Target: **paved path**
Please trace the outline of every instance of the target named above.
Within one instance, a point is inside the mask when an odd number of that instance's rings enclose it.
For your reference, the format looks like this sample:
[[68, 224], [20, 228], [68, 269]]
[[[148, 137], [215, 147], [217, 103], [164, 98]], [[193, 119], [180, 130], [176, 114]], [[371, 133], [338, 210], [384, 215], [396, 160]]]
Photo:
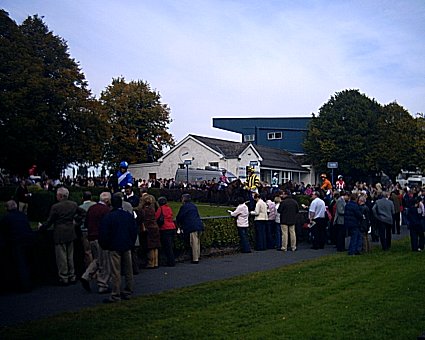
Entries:
[[[250, 273], [272, 269], [327, 255], [336, 253], [334, 246], [328, 246], [321, 250], [312, 250], [308, 244], [301, 244], [296, 252], [282, 252], [274, 250], [257, 251], [247, 254], [238, 253], [233, 255], [227, 255], [202, 259], [197, 266], [189, 262], [179, 263], [174, 267], [161, 267], [156, 270], [142, 270], [135, 278], [135, 296], [158, 293], [178, 288], [190, 286], [205, 282], [225, 279]], [[75, 311], [101, 303], [108, 296], [85, 292], [79, 283], [72, 286], [63, 287], [51, 286], [43, 286], [35, 288], [32, 292], [24, 294], [9, 294], [0, 296], [0, 326], [14, 325], [22, 322], [44, 318], [66, 311]], [[393, 235], [395, 239], [406, 236], [408, 232], [404, 226], [402, 235]]]

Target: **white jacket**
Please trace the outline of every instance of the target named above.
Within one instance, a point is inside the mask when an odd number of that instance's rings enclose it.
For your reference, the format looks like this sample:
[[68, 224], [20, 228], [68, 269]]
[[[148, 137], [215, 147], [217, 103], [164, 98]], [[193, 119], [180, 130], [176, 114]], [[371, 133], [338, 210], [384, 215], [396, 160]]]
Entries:
[[251, 214], [255, 215], [255, 220], [263, 220], [267, 221], [268, 220], [267, 205], [260, 197], [257, 202], [255, 207], [255, 211], [252, 211]]
[[249, 227], [249, 223], [248, 219], [249, 215], [249, 211], [247, 206], [244, 202], [243, 204], [238, 205], [235, 211], [231, 212], [230, 213], [232, 217], [237, 217], [237, 227]]

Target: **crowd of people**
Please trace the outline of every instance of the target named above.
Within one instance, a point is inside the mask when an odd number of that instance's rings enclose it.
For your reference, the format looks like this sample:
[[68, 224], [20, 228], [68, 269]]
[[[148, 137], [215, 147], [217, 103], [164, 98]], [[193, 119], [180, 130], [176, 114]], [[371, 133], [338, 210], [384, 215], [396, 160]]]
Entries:
[[[83, 288], [88, 291], [95, 289], [100, 294], [109, 293], [109, 297], [103, 300], [108, 303], [130, 299], [134, 289], [133, 278], [142, 268], [155, 269], [159, 267], [159, 249], [163, 253], [165, 266], [175, 266], [174, 241], [178, 226], [182, 231], [191, 249], [191, 263], [198, 265], [201, 253], [200, 239], [204, 227], [197, 208], [187, 193], [181, 196], [182, 205], [175, 216], [165, 197], [156, 198], [148, 193], [148, 185], [135, 185], [126, 162], [121, 162], [112, 186], [100, 194], [98, 203], [93, 201], [89, 190], [85, 191], [80, 205], [68, 199], [70, 194], [66, 187], [60, 185], [56, 191], [57, 202], [51, 207], [48, 219], [39, 225], [40, 232], [52, 228], [59, 285], [67, 286], [78, 282], [74, 266], [74, 241], [78, 239], [82, 241], [85, 270], [80, 279]], [[340, 175], [333, 186], [325, 174], [321, 175], [321, 183], [316, 186], [299, 186], [288, 183], [283, 188], [275, 185], [266, 190], [262, 190], [258, 175], [249, 167], [247, 179], [243, 184], [244, 194], [237, 198], [237, 208], [228, 212], [235, 218], [242, 253], [252, 253], [249, 231], [250, 220], [253, 220], [255, 240], [254, 245], [256, 251], [275, 249], [282, 252], [297, 251], [297, 235], [295, 226], [303, 209], [307, 213], [303, 225], [308, 230], [312, 249], [317, 250], [333, 244], [338, 252], [348, 251], [348, 255], [359, 255], [371, 250], [370, 243], [380, 241], [382, 250], [390, 250], [392, 234], [400, 233], [402, 225], [409, 227], [412, 251], [422, 251], [424, 247], [425, 214], [424, 203], [425, 189], [394, 186], [384, 188], [378, 183], [370, 187], [362, 183], [354, 183], [350, 189]], [[25, 260], [25, 251], [35, 240], [26, 215], [29, 193], [24, 179], [17, 188], [15, 200], [6, 202], [7, 213], [0, 222], [1, 242], [9, 242], [17, 264], [16, 268], [22, 290], [30, 289], [28, 265]], [[295, 197], [299, 194], [311, 196], [309, 204], [300, 206]], [[346, 250], [346, 236], [350, 236], [349, 246]]]

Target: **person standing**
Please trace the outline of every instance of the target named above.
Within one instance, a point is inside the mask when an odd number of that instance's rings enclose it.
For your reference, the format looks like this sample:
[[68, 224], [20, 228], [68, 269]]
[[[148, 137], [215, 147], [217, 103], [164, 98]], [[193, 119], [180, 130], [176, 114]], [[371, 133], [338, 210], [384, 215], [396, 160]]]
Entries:
[[274, 173], [272, 178], [271, 185], [271, 193], [273, 194], [279, 191], [279, 184], [278, 173]]
[[110, 192], [101, 192], [99, 202], [91, 206], [88, 210], [85, 219], [85, 226], [87, 230], [87, 238], [90, 244], [90, 247], [93, 259], [82, 276], [80, 280], [84, 289], [90, 292], [91, 291], [90, 284], [91, 279], [96, 278], [97, 285], [99, 294], [103, 294], [109, 291], [109, 283], [111, 275], [110, 270], [110, 263], [109, 252], [101, 247], [99, 244], [99, 232], [102, 219], [110, 212], [111, 196]]
[[[277, 210], [276, 212], [276, 207], [275, 202], [271, 200], [270, 195], [269, 197], [266, 201], [268, 217], [268, 220], [266, 226], [266, 238], [267, 248], [270, 249], [276, 249], [276, 245], [281, 243], [280, 240], [276, 243], [276, 226], [275, 221]], [[278, 248], [277, 249], [280, 249], [280, 247]]]
[[292, 198], [290, 191], [286, 190], [282, 194], [282, 201], [279, 206], [278, 211], [279, 216], [280, 214], [280, 219], [282, 234], [282, 245], [281, 250], [286, 252], [288, 244], [288, 232], [289, 230], [290, 242], [292, 251], [296, 251], [296, 238], [295, 225], [298, 213], [299, 213], [299, 206], [296, 200]]
[[192, 249], [192, 259], [191, 263], [195, 264], [199, 264], [200, 252], [201, 248], [200, 243], [200, 238], [201, 234], [204, 229], [204, 226], [200, 217], [197, 207], [191, 202], [191, 198], [190, 194], [183, 194], [181, 200], [182, 200], [182, 204], [176, 217], [177, 224], [181, 226], [186, 237], [189, 237], [189, 241]]
[[236, 223], [240, 240], [241, 253], [251, 253], [251, 249], [249, 241], [249, 237], [248, 233], [249, 227], [249, 211], [247, 206], [243, 197], [238, 197], [237, 201], [238, 205], [234, 211], [229, 211], [231, 216], [236, 218]]
[[365, 252], [369, 252], [371, 249], [368, 233], [371, 225], [370, 218], [370, 213], [371, 215], [369, 208], [366, 204], [366, 197], [364, 196], [359, 196], [358, 201], [359, 207], [362, 214], [362, 220], [360, 226], [360, 231], [362, 235], [362, 251]]
[[280, 213], [278, 213], [278, 209], [282, 200], [280, 196], [279, 195], [275, 196], [274, 201], [276, 209], [275, 220], [275, 227], [274, 225], [275, 233], [275, 240], [276, 248], [279, 252], [280, 251], [282, 247], [282, 233], [280, 219]]
[[389, 193], [384, 191], [381, 196], [376, 202], [372, 209], [372, 210], [377, 222], [379, 231], [379, 236], [381, 243], [382, 249], [385, 251], [390, 249], [391, 245], [391, 236], [393, 221], [393, 216], [395, 212], [394, 206], [393, 202], [389, 200]]
[[309, 217], [310, 221], [315, 222], [311, 229], [312, 239], [312, 245], [311, 249], [317, 250], [318, 249], [324, 249], [326, 241], [326, 220], [325, 216], [326, 212], [326, 207], [324, 201], [320, 197], [320, 192], [314, 191], [312, 195], [313, 200], [312, 201], [309, 208]]
[[17, 287], [20, 291], [27, 292], [31, 290], [32, 286], [29, 262], [31, 254], [31, 250], [35, 240], [35, 235], [31, 228], [27, 217], [22, 211], [18, 211], [17, 205], [14, 200], [10, 200], [5, 203], [6, 213], [0, 221], [0, 240], [3, 240], [5, 245], [6, 253], [1, 253], [11, 256], [6, 258], [11, 264], [12, 272], [4, 272], [3, 280], [12, 276], [17, 279]]
[[267, 249], [266, 234], [266, 225], [268, 220], [267, 211], [267, 206], [265, 202], [261, 198], [260, 194], [255, 193], [253, 197], [256, 203], [255, 210], [250, 212], [250, 214], [255, 216], [254, 221], [255, 228], [256, 250], [262, 251]]
[[147, 268], [154, 269], [159, 267], [159, 249], [161, 246], [160, 238], [160, 234], [157, 222], [155, 216], [156, 212], [154, 203], [150, 195], [147, 195], [142, 201], [142, 206], [139, 210], [139, 221], [141, 228], [146, 231], [147, 242], [148, 256], [148, 261]]
[[344, 215], [344, 227], [349, 233], [351, 237], [349, 246], [348, 255], [360, 255], [360, 251], [362, 247], [362, 236], [360, 232], [360, 224], [363, 217], [359, 207], [357, 203], [357, 195], [353, 193], [350, 195], [350, 199], [345, 206]]
[[[91, 252], [90, 242], [88, 240], [87, 233], [87, 229], [85, 225], [84, 218], [80, 226], [76, 226], [76, 233], [78, 238], [80, 238], [84, 253], [84, 264], [86, 269], [93, 260]], [[88, 209], [92, 206], [96, 204], [92, 199], [92, 195], [90, 191], [84, 191], [83, 194], [83, 203], [79, 207], [87, 213]]]
[[346, 250], [345, 248], [345, 244], [346, 230], [344, 226], [344, 216], [345, 206], [349, 198], [349, 193], [342, 191], [340, 194], [340, 196], [335, 204], [336, 204], [334, 220], [334, 225], [336, 232], [336, 247], [338, 252], [342, 252]]
[[140, 200], [139, 196], [135, 195], [133, 190], [133, 186], [129, 184], [127, 184], [125, 188], [124, 202], [125, 201], [129, 203], [130, 203], [133, 208], [137, 208], [139, 206]]
[[26, 182], [26, 180], [21, 180], [19, 185], [16, 190], [15, 195], [15, 200], [18, 206], [18, 210], [22, 212], [27, 215], [29, 199], [31, 197], [31, 193], [29, 193], [28, 188]]
[[422, 201], [420, 197], [416, 197], [414, 200], [414, 206], [409, 207], [408, 214], [408, 224], [410, 235], [411, 243], [411, 247], [412, 251], [420, 251], [424, 250], [424, 241], [423, 218], [424, 220], [423, 213], [423, 204], [421, 207], [421, 201]]
[[[117, 301], [130, 299], [134, 289], [134, 285], [131, 255], [131, 250], [135, 243], [137, 236], [138, 229], [134, 217], [130, 214], [122, 209], [122, 198], [118, 196], [114, 195], [111, 200], [112, 204], [112, 211], [105, 215], [101, 222], [99, 237], [99, 243], [102, 248], [109, 251], [111, 264], [111, 273], [112, 289], [110, 298], [104, 300], [105, 303], [117, 302]], [[124, 275], [125, 283], [123, 290], [121, 292], [121, 274]]]
[[397, 188], [391, 193], [390, 200], [393, 202], [394, 206], [393, 224], [392, 229], [392, 234], [396, 234], [394, 233], [400, 234], [401, 220], [401, 214], [402, 198], [400, 197], [400, 193], [398, 189]]
[[76, 235], [74, 221], [82, 221], [83, 217], [85, 213], [83, 209], [79, 208], [76, 202], [68, 200], [69, 192], [67, 188], [61, 187], [57, 189], [56, 196], [58, 203], [56, 203], [51, 207], [48, 219], [45, 223], [39, 225], [39, 230], [43, 231], [53, 225], [53, 237], [55, 245], [56, 262], [58, 270], [59, 281], [59, 285], [65, 286], [69, 284], [76, 284], [76, 279], [74, 265], [74, 248], [73, 243], [76, 238]]
[[[171, 267], [175, 267], [174, 244], [174, 239], [176, 231], [176, 227], [173, 218], [173, 212], [171, 208], [167, 203], [167, 199], [164, 197], [159, 197], [158, 200], [159, 207], [156, 211], [155, 215], [155, 219], [158, 224], [160, 233], [161, 246], [165, 253], [167, 261], [167, 266]], [[163, 225], [158, 222], [161, 214], [163, 215]]]

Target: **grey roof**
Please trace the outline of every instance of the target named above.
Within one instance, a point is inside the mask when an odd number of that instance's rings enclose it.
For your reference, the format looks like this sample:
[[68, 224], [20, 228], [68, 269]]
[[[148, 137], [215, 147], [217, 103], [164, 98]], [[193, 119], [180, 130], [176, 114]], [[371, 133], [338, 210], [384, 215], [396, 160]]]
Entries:
[[297, 161], [297, 157], [293, 154], [287, 151], [258, 145], [254, 145], [255, 148], [259, 153], [263, 159], [260, 166], [265, 167], [283, 169], [295, 170], [304, 171], [308, 171], [307, 169], [303, 168], [299, 162]]
[[191, 136], [209, 147], [214, 150], [222, 154], [227, 158], [234, 158], [238, 157], [243, 150], [250, 144], [248, 143], [244, 143], [213, 138], [194, 135], [191, 134]]
[[[262, 167], [266, 167], [278, 169], [283, 169], [305, 171], [309, 171], [304, 168], [301, 165], [297, 160], [295, 155], [287, 151], [253, 144], [253, 146], [261, 156], [263, 160], [261, 164]], [[243, 143], [195, 135], [189, 135], [191, 136], [214, 150], [220, 153], [227, 158], [236, 158], [252, 143]]]

